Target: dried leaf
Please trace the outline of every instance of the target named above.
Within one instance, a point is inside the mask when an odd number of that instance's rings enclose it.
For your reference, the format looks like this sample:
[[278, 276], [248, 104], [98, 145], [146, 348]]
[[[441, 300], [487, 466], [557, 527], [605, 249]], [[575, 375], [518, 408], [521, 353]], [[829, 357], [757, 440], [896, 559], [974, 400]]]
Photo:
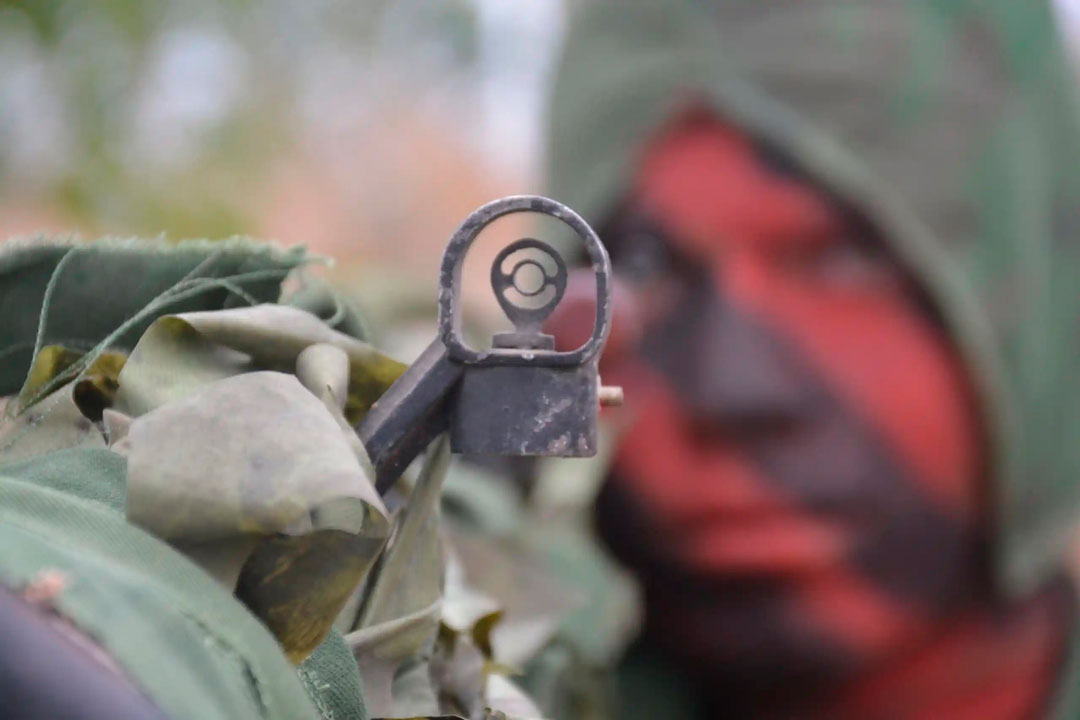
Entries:
[[[556, 634], [565, 619], [584, 604], [585, 597], [558, 578], [537, 558], [520, 548], [504, 547], [490, 541], [461, 531], [449, 531], [446, 536], [456, 558], [461, 562], [463, 575], [470, 579], [473, 598], [482, 593], [491, 607], [502, 608], [499, 623], [491, 622], [488, 628], [480, 627], [489, 633], [486, 639], [482, 634], [480, 645], [485, 638], [492, 648], [488, 658], [512, 666], [521, 667]], [[459, 613], [459, 609], [451, 607], [451, 613]], [[484, 617], [478, 614], [474, 624]], [[467, 632], [475, 632], [471, 626]]]
[[[103, 408], [110, 406], [117, 387], [117, 378], [127, 358], [126, 354], [118, 351], [110, 351], [101, 354], [81, 376], [80, 380], [75, 383], [72, 395], [76, 404], [85, 416], [95, 421], [100, 420]], [[83, 357], [82, 352], [58, 345], [50, 345], [42, 348], [34, 358], [24, 386], [10, 408], [13, 413], [25, 412], [30, 407], [30, 400], [38, 395], [42, 389]]]
[[118, 387], [118, 377], [126, 362], [126, 354], [118, 352], [104, 352], [98, 357], [75, 383], [73, 390], [73, 400], [85, 416], [96, 422], [101, 420], [105, 410], [112, 407]]
[[328, 407], [340, 412], [344, 410], [348, 388], [350, 372], [349, 358], [345, 351], [336, 346], [323, 343], [318, 343], [305, 348], [296, 359], [296, 375], [302, 384]]
[[81, 358], [84, 353], [58, 345], [49, 345], [41, 348], [32, 361], [31, 367], [24, 384], [18, 396], [17, 404], [20, 408], [26, 400], [34, 395], [42, 388]]
[[262, 540], [244, 564], [236, 585], [236, 594], [274, 633], [292, 661], [298, 664], [322, 642], [341, 608], [371, 566], [384, 542], [384, 536], [371, 537], [337, 530], [321, 530], [295, 537], [283, 535]]
[[133, 416], [139, 416], [171, 401], [181, 399], [213, 383], [252, 370], [252, 363], [248, 356], [209, 340], [182, 316], [166, 316], [155, 321], [142, 336], [130, 355], [118, 378], [119, 384], [113, 408]]

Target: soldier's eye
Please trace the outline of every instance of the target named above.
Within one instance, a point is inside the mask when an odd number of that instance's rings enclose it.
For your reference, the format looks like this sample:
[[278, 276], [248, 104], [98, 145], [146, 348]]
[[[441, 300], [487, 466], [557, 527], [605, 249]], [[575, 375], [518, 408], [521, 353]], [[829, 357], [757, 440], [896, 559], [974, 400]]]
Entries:
[[883, 252], [875, 247], [853, 242], [843, 242], [824, 254], [819, 271], [823, 280], [837, 288], [866, 291], [892, 291], [897, 288], [900, 278], [900, 272], [891, 259]]
[[829, 290], [860, 292], [893, 292], [900, 286], [902, 274], [890, 257], [874, 244], [861, 242], [854, 238], [843, 238], [809, 247], [786, 258], [786, 263], [791, 271]]
[[663, 275], [671, 269], [672, 261], [670, 251], [658, 233], [650, 230], [634, 230], [625, 234], [619, 239], [617, 252], [612, 255], [613, 270], [624, 279], [636, 284], [647, 282]]
[[755, 144], [755, 151], [759, 162], [777, 176], [800, 179], [805, 175], [795, 164], [789, 155], [771, 145], [758, 140]]

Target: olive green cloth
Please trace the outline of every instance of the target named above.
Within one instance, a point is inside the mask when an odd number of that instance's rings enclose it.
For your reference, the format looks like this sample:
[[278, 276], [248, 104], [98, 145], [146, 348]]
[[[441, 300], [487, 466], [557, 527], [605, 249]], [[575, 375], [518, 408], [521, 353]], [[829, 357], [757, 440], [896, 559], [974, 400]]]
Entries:
[[333, 329], [357, 339], [366, 340], [370, 336], [363, 316], [355, 304], [335, 291], [327, 284], [314, 278], [307, 278], [304, 286], [283, 300], [289, 305], [303, 310], [321, 319], [323, 323]]
[[358, 669], [349, 646], [338, 631], [332, 630], [326, 638], [298, 668], [300, 678], [323, 720], [368, 720], [369, 716]]
[[[124, 491], [126, 464], [124, 457], [106, 449], [90, 448], [57, 451], [41, 457], [0, 466], [0, 475], [85, 500], [101, 505], [117, 514], [116, 522], [121, 520], [125, 504]], [[337, 630], [332, 632], [297, 669], [299, 679], [323, 720], [367, 720], [369, 716], [365, 707], [358, 669], [347, 644]], [[41, 564], [33, 574], [23, 574], [31, 579], [47, 568]], [[124, 593], [125, 587], [113, 587], [111, 592]], [[170, 653], [175, 645], [167, 644], [164, 649]], [[96, 578], [97, 582], [106, 582], [106, 578]]]
[[122, 456], [103, 448], [72, 448], [52, 452], [29, 459], [0, 464], [0, 474], [7, 477], [19, 479], [40, 487], [47, 488], [99, 504], [118, 513], [123, 513], [125, 500], [126, 459]]
[[[293, 720], [317, 717], [300, 681], [271, 634], [236, 599], [193, 563], [163, 542], [125, 522], [122, 514], [99, 503], [23, 480], [0, 475], [0, 581], [18, 592], [50, 578], [58, 588], [49, 604], [102, 647], [131, 678], [168, 716], [177, 720], [240, 720], [259, 718]], [[124, 476], [112, 474], [113, 480], [122, 484]]]

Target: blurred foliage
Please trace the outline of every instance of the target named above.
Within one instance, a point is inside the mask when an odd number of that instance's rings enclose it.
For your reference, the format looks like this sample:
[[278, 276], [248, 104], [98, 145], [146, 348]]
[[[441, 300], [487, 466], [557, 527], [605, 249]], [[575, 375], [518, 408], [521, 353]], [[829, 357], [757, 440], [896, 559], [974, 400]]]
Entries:
[[140, 0], [97, 0], [92, 4], [67, 0], [0, 0], [0, 11], [10, 10], [24, 17], [31, 22], [40, 39], [46, 43], [55, 43], [70, 25], [72, 20], [86, 10], [93, 12], [123, 33], [128, 42], [134, 44], [146, 41], [160, 14], [161, 5]]
[[0, 0], [0, 207], [30, 199], [88, 232], [156, 233], [166, 229], [170, 236], [223, 236], [255, 230], [257, 189], [278, 161], [312, 133], [312, 115], [333, 113], [328, 103], [311, 102], [311, 95], [372, 94], [379, 101], [370, 77], [379, 75], [383, 86], [407, 88], [418, 76], [468, 67], [476, 55], [476, 9], [466, 0], [439, 3], [378, 1], [358, 3], [225, 0], [191, 0], [186, 3], [145, 0]]

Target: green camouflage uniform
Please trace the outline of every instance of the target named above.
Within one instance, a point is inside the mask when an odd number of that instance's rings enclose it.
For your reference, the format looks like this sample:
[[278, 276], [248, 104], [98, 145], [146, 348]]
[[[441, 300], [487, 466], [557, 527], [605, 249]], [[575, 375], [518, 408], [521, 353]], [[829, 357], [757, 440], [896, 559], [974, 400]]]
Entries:
[[[704, 105], [784, 154], [842, 202], [855, 208], [878, 228], [898, 257], [925, 286], [965, 360], [978, 393], [989, 450], [994, 576], [1003, 595], [1023, 595], [1059, 570], [1076, 521], [1080, 471], [1080, 332], [1080, 149], [1074, 79], [1065, 60], [1047, 0], [838, 0], [584, 1], [572, 20], [551, 104], [550, 192], [595, 224], [601, 224], [624, 196], [637, 159], [652, 134], [688, 104]], [[1072, 687], [1062, 687], [1062, 718], [1076, 715], [1065, 707]]]

